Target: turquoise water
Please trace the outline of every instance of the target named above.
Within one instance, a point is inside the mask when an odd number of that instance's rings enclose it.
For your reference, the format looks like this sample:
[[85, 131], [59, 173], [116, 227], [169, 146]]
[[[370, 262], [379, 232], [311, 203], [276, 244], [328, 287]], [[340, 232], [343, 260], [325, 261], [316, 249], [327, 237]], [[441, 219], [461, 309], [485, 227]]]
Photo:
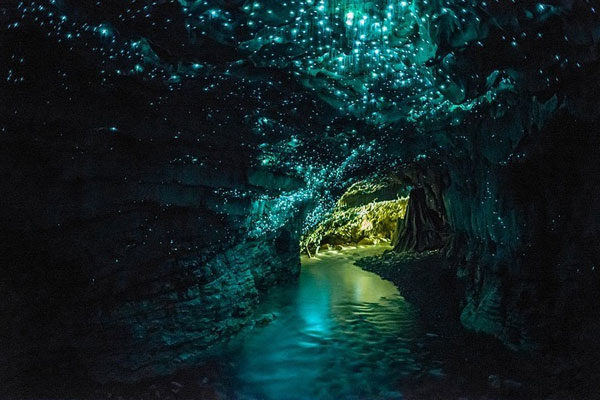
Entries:
[[416, 310], [401, 297], [393, 284], [353, 265], [355, 259], [380, 252], [386, 248], [374, 246], [360, 249], [351, 249], [340, 252], [330, 251], [311, 259], [303, 258], [301, 274], [298, 281], [272, 290], [266, 297], [257, 312], [258, 317], [264, 313], [275, 313], [276, 319], [264, 326], [257, 326], [232, 341], [226, 351], [229, 369], [228, 393], [232, 398], [273, 400], [294, 399], [402, 399], [402, 385], [421, 376], [440, 373], [438, 364], [414, 352], [423, 333], [418, 321]]

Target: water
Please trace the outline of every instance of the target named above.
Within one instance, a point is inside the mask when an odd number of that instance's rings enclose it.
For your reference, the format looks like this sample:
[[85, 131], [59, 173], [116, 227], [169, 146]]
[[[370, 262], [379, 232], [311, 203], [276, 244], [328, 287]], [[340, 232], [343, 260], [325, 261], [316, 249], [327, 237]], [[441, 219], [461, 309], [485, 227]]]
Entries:
[[438, 363], [429, 360], [417, 351], [419, 339], [424, 336], [414, 308], [401, 297], [393, 284], [353, 265], [356, 258], [378, 253], [385, 249], [379, 246], [339, 252], [330, 251], [311, 259], [303, 258], [301, 274], [298, 281], [272, 290], [266, 297], [256, 314], [273, 313], [278, 317], [266, 326], [258, 326], [240, 335], [230, 343], [221, 359], [228, 359], [229, 373], [228, 390], [232, 398], [277, 400], [288, 399], [400, 399], [402, 384], [423, 375], [434, 375], [440, 372]]

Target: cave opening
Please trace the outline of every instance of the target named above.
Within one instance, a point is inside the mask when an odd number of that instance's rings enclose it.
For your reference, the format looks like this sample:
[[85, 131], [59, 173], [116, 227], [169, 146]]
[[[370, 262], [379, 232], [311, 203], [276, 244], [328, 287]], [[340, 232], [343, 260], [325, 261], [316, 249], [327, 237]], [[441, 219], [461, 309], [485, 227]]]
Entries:
[[396, 252], [410, 252], [421, 253], [428, 250], [438, 250], [447, 245], [451, 236], [451, 229], [448, 223], [442, 197], [444, 184], [441, 173], [428, 170], [426, 165], [409, 165], [397, 173], [360, 180], [349, 186], [342, 194], [331, 209], [322, 215], [319, 221], [315, 224], [300, 237], [300, 252], [310, 257], [324, 250], [342, 250], [347, 247], [378, 245], [392, 249]]
[[300, 238], [300, 251], [310, 257], [324, 250], [340, 250], [348, 246], [359, 246], [385, 244], [389, 246], [397, 232], [398, 221], [404, 219], [410, 188], [394, 177], [390, 176], [382, 179], [363, 180], [353, 184], [342, 194], [331, 211], [325, 214], [317, 225]]

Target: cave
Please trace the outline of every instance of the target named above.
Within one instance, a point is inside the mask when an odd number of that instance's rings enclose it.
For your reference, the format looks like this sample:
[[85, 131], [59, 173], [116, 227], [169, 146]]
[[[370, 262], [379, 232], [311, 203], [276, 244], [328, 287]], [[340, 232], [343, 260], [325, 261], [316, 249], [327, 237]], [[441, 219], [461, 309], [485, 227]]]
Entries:
[[600, 314], [600, 108], [600, 7], [592, 0], [515, 1], [421, 0], [134, 0], [25, 0], [0, 3], [0, 264], [0, 399], [344, 400], [449, 399], [600, 399]]

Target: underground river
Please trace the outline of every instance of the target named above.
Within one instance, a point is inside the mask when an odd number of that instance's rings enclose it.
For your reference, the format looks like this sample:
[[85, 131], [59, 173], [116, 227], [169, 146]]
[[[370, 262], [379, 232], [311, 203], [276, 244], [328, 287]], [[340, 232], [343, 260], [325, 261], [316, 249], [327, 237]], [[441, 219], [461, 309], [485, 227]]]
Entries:
[[415, 308], [402, 298], [393, 284], [355, 266], [353, 262], [358, 258], [379, 253], [387, 249], [381, 245], [341, 251], [329, 251], [312, 258], [303, 257], [299, 281], [271, 290], [257, 310], [257, 316], [266, 316], [263, 321], [234, 339], [216, 355], [225, 366], [220, 376], [227, 376], [226, 381], [218, 383], [220, 393], [226, 392], [229, 399], [402, 399], [402, 385], [422, 378], [435, 379], [443, 374], [441, 363], [426, 356], [424, 340], [431, 340], [436, 336], [425, 331], [419, 322]]

